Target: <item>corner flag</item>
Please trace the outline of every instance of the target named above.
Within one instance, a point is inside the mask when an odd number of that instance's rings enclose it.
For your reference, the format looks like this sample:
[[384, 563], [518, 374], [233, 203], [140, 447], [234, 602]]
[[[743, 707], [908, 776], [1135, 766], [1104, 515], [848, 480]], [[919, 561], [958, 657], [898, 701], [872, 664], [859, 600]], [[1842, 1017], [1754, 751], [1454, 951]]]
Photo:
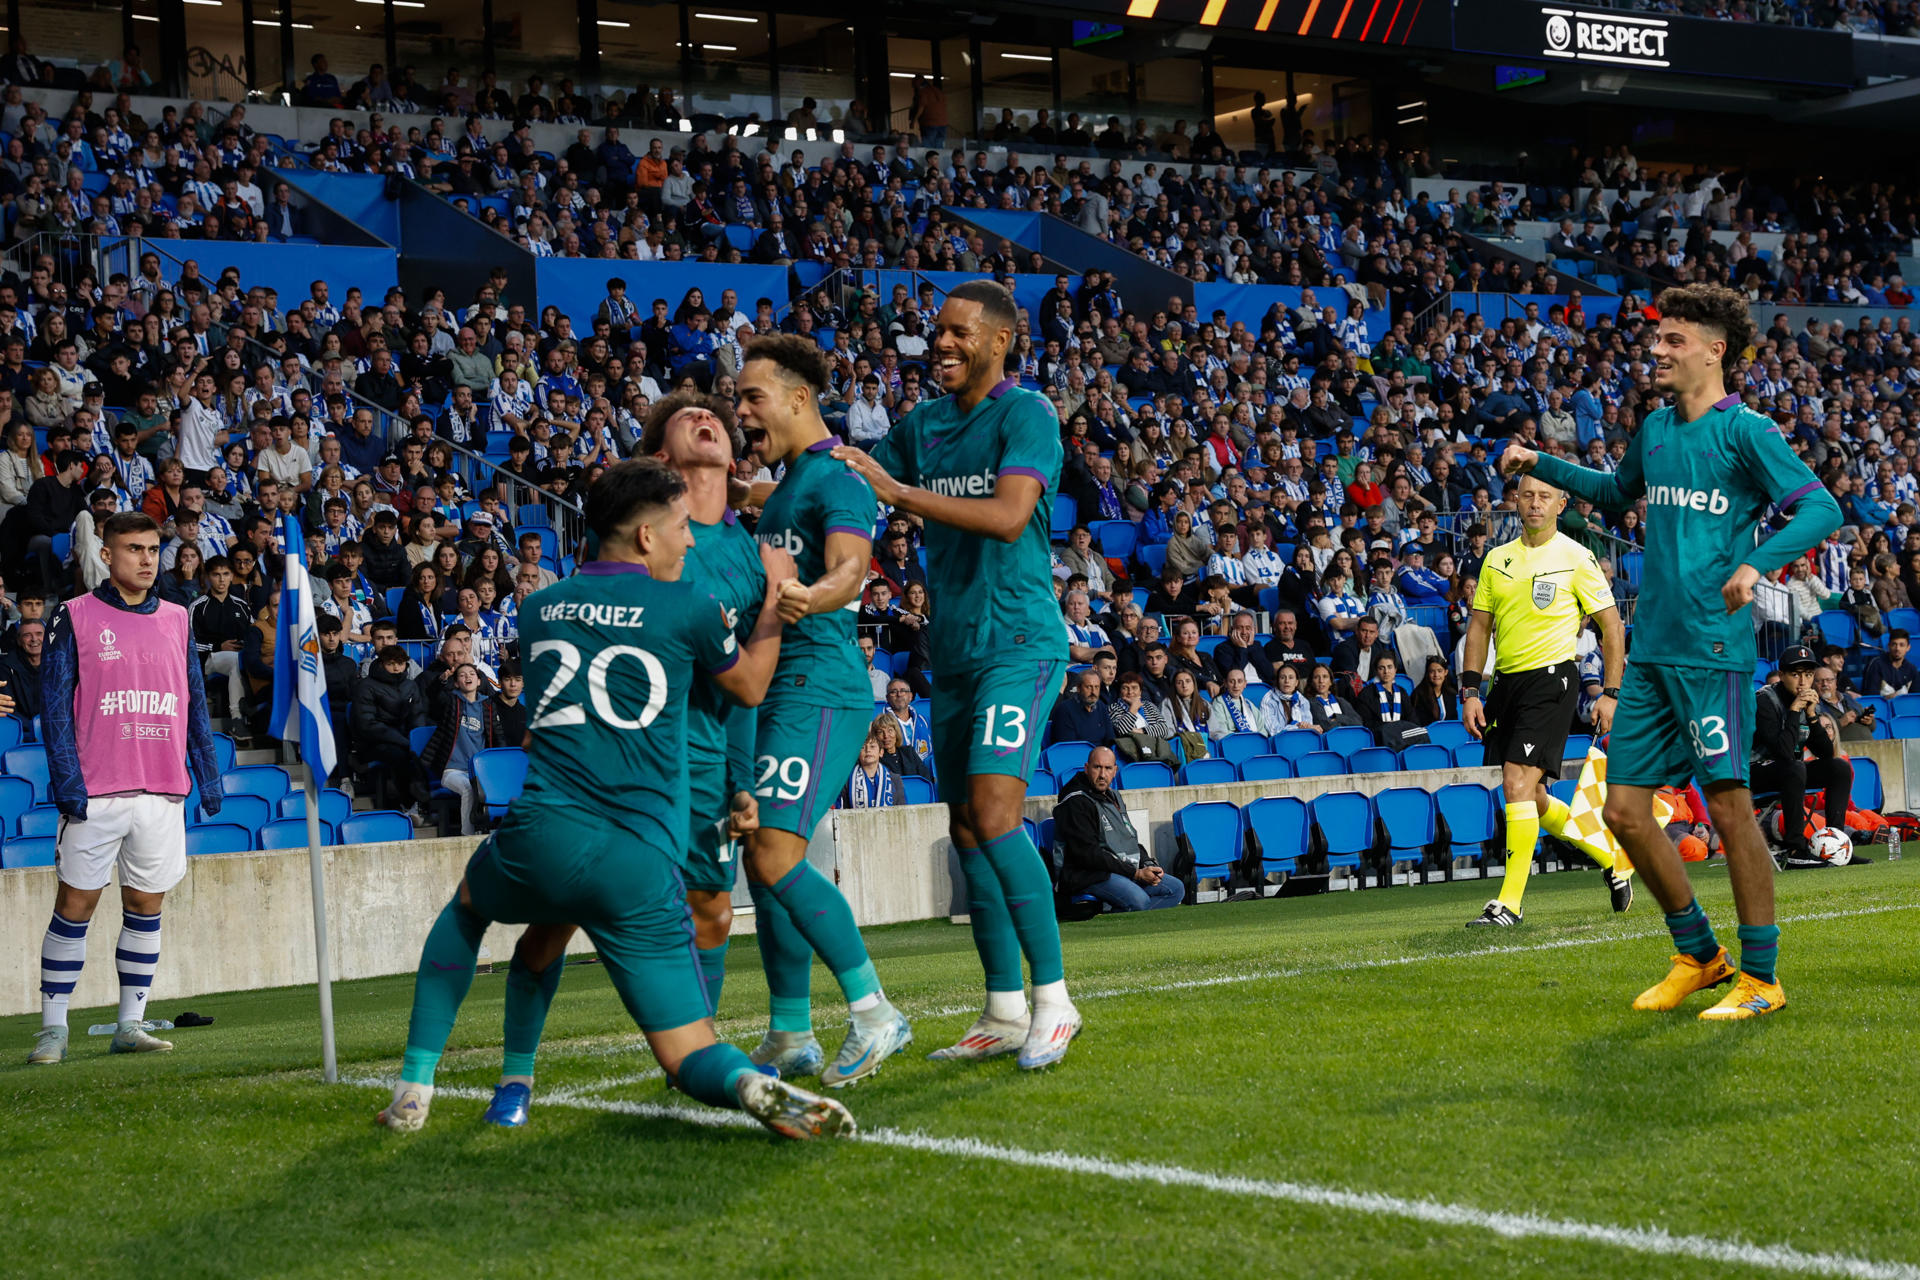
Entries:
[[321, 1016], [323, 1079], [330, 1084], [338, 1079], [331, 997], [331, 979], [318, 795], [335, 769], [337, 759], [320, 656], [312, 582], [305, 563], [305, 540], [297, 519], [290, 514], [283, 515], [280, 534], [286, 552], [275, 645], [273, 699], [268, 729], [279, 739], [296, 741], [299, 756], [306, 764], [305, 800], [309, 863], [315, 931], [316, 974]]
[[277, 737], [298, 742], [299, 754], [322, 782], [333, 774], [337, 761], [320, 655], [312, 582], [305, 563], [304, 538], [298, 522], [291, 514], [282, 516], [282, 531], [286, 553], [274, 658], [273, 702], [268, 728]]

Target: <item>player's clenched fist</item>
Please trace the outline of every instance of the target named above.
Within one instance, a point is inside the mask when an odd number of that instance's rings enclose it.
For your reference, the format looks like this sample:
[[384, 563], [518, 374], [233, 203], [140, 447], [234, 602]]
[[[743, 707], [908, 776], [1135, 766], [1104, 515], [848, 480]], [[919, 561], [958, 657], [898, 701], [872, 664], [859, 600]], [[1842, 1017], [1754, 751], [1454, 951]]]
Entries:
[[751, 793], [743, 790], [736, 793], [732, 800], [728, 820], [728, 832], [731, 838], [741, 838], [759, 829], [757, 800]]
[[1533, 450], [1510, 443], [1502, 453], [1500, 459], [1500, 471], [1506, 475], [1515, 475], [1524, 474], [1531, 471], [1538, 459], [1538, 454]]
[[1728, 614], [1733, 614], [1753, 601], [1753, 587], [1760, 577], [1759, 571], [1753, 565], [1743, 564], [1738, 566], [1722, 588], [1722, 594]]
[[811, 588], [790, 577], [781, 583], [776, 606], [780, 618], [786, 623], [794, 623], [807, 616], [811, 609]]

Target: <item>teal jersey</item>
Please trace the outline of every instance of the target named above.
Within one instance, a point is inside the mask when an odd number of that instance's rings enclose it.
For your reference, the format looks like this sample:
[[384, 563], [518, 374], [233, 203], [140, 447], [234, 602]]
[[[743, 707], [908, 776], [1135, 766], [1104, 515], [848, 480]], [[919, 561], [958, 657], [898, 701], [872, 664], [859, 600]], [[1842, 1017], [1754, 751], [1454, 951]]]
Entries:
[[[1541, 455], [1534, 475], [1606, 510], [1621, 511], [1646, 498], [1645, 557], [1633, 628], [1631, 657], [1634, 662], [1752, 672], [1757, 647], [1750, 606], [1728, 615], [1721, 593], [1722, 586], [1741, 563], [1766, 572], [1791, 562], [1817, 545], [1841, 523], [1838, 504], [1797, 456], [1771, 420], [1742, 406], [1737, 396], [1727, 396], [1692, 423], [1681, 421], [1671, 406], [1650, 413], [1632, 439], [1616, 473], [1610, 475]], [[1769, 533], [1761, 522], [1770, 505], [1791, 514], [1785, 526]]]
[[[755, 540], [729, 510], [719, 524], [691, 523], [695, 544], [686, 558], [682, 579], [713, 596], [726, 611], [737, 639], [743, 642], [751, 633], [765, 597], [766, 578]], [[752, 763], [756, 710], [736, 704], [709, 679], [696, 679], [689, 701], [688, 752], [690, 785], [696, 790], [721, 791], [729, 798], [738, 790], [752, 790]], [[691, 813], [690, 822], [712, 821], [725, 814], [724, 799], [719, 813]]]
[[1037, 392], [1020, 388], [1010, 379], [1001, 383], [965, 415], [952, 395], [923, 403], [904, 417], [874, 448], [873, 457], [897, 480], [941, 494], [965, 498], [992, 497], [1002, 476], [1027, 476], [1039, 481], [1044, 489], [1020, 535], [1010, 544], [929, 521], [925, 530], [929, 592], [934, 610], [931, 649], [933, 669], [942, 672], [1009, 658], [1025, 661], [1066, 660], [1067, 629], [1053, 590], [1049, 525], [1063, 461], [1059, 422], [1050, 402]]
[[[800, 582], [811, 585], [826, 573], [825, 544], [831, 533], [850, 533], [872, 541], [878, 506], [869, 483], [828, 452], [842, 441], [829, 437], [805, 449], [789, 463], [784, 477], [766, 502], [756, 528], [758, 541], [782, 548], [794, 557]], [[783, 629], [781, 655], [768, 699], [793, 700], [816, 707], [848, 708], [872, 705], [871, 686], [856, 639], [858, 598], [842, 609], [810, 615]]]
[[678, 856], [687, 837], [688, 698], [697, 672], [721, 673], [739, 661], [740, 649], [722, 603], [693, 582], [658, 582], [640, 565], [597, 561], [526, 599], [520, 610], [520, 640], [524, 656], [531, 743], [526, 787], [512, 807], [517, 811], [561, 810], [576, 821], [581, 814], [630, 832], [663, 853]]

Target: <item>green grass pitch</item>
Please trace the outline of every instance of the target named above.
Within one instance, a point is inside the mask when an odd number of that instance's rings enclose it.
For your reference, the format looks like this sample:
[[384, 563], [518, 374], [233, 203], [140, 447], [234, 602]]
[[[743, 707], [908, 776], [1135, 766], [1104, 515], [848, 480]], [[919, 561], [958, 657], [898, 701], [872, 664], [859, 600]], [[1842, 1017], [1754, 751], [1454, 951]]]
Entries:
[[[1067, 968], [1088, 1028], [1062, 1067], [1024, 1076], [1009, 1062], [936, 1066], [922, 1055], [956, 1037], [977, 1007], [979, 975], [967, 930], [940, 923], [872, 930], [867, 936], [888, 992], [916, 1021], [916, 1043], [878, 1076], [842, 1094], [864, 1130], [854, 1143], [785, 1144], [669, 1093], [597, 967], [570, 970], [552, 1011], [529, 1129], [494, 1132], [478, 1122], [497, 1068], [504, 974], [480, 975], [457, 1027], [428, 1130], [402, 1138], [372, 1125], [404, 1040], [410, 977], [336, 986], [342, 1085], [319, 1083], [316, 1004], [311, 988], [179, 1000], [158, 992], [156, 1017], [189, 1007], [218, 1016], [212, 1029], [177, 1031], [172, 1055], [109, 1059], [103, 1039], [80, 1036], [62, 1068], [22, 1066], [37, 1018], [0, 1019], [0, 1216], [11, 1275], [255, 1277], [752, 1277], [1006, 1275], [1227, 1277], [1723, 1277], [1821, 1275], [1920, 1280], [1920, 1055], [1913, 1029], [1920, 920], [1920, 859], [1780, 877], [1785, 1011], [1754, 1023], [1708, 1026], [1691, 1015], [1633, 1014], [1630, 998], [1664, 972], [1670, 944], [1649, 900], [1613, 917], [1596, 872], [1536, 876], [1519, 930], [1465, 931], [1492, 881], [1197, 908], [1067, 926]], [[719, 1029], [745, 1043], [764, 1025], [764, 987], [749, 937], [734, 943]], [[1729, 942], [1735, 924], [1723, 868], [1696, 869], [1702, 901]], [[816, 970], [816, 1017], [830, 1053], [845, 1011], [830, 979]], [[15, 963], [32, 963], [31, 940], [15, 939]], [[92, 963], [111, 962], [97, 928]], [[77, 1030], [108, 1015], [75, 1010]]]

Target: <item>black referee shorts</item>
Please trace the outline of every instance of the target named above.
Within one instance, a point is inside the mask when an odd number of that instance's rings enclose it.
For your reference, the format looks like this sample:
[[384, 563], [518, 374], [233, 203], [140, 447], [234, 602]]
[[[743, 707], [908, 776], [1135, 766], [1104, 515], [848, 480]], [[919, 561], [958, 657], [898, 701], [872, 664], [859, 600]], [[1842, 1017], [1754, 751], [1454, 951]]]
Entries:
[[1568, 735], [1577, 713], [1581, 686], [1577, 662], [1571, 660], [1530, 671], [1499, 674], [1486, 707], [1487, 725], [1483, 736], [1486, 765], [1501, 765], [1508, 762], [1541, 769], [1545, 777], [1558, 779]]

